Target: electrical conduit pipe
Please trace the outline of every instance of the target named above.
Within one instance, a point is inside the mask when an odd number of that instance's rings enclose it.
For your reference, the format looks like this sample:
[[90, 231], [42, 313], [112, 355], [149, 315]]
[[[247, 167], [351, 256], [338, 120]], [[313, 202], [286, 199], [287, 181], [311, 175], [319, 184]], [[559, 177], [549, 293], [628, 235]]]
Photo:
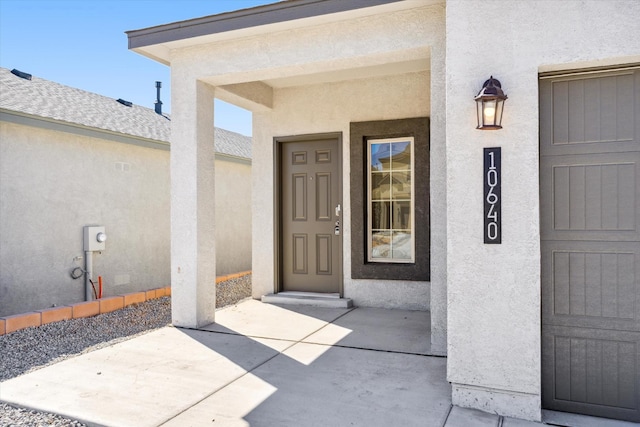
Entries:
[[92, 287], [91, 283], [92, 277], [92, 251], [85, 251], [85, 301], [92, 301]]

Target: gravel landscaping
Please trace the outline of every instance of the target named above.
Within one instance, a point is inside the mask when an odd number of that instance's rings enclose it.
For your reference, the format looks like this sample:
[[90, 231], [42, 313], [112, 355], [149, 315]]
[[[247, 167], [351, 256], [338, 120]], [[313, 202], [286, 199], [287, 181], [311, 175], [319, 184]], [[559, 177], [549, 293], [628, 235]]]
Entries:
[[[170, 296], [151, 300], [116, 311], [88, 318], [68, 320], [49, 324], [34, 328], [23, 329], [0, 337], [0, 382], [75, 356], [109, 346], [170, 324], [171, 320], [171, 305]], [[0, 402], [0, 426], [31, 426], [80, 427], [84, 424], [55, 415], [14, 407]], [[251, 296], [251, 274], [242, 277], [218, 283], [216, 289], [216, 306], [220, 308], [237, 303]]]

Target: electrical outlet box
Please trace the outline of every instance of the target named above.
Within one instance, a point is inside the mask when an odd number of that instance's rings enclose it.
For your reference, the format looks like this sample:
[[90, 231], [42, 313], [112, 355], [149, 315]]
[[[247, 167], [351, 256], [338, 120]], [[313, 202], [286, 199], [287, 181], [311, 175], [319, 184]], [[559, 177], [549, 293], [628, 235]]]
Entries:
[[104, 226], [84, 226], [84, 251], [100, 251], [105, 250], [106, 235]]

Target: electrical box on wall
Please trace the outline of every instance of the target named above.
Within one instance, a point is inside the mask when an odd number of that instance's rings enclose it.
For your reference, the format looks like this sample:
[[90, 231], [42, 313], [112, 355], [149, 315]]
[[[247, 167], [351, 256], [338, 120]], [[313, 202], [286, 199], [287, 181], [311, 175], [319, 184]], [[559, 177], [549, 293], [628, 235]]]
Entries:
[[100, 251], [105, 250], [106, 235], [104, 226], [84, 226], [84, 251]]

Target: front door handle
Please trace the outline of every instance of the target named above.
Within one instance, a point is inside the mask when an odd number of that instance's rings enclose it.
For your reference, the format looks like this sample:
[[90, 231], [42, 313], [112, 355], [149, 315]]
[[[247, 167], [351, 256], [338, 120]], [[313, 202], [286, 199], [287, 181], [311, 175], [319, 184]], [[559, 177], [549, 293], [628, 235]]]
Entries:
[[335, 209], [335, 213], [336, 217], [339, 217], [340, 215], [341, 208], [341, 204], [338, 204]]

